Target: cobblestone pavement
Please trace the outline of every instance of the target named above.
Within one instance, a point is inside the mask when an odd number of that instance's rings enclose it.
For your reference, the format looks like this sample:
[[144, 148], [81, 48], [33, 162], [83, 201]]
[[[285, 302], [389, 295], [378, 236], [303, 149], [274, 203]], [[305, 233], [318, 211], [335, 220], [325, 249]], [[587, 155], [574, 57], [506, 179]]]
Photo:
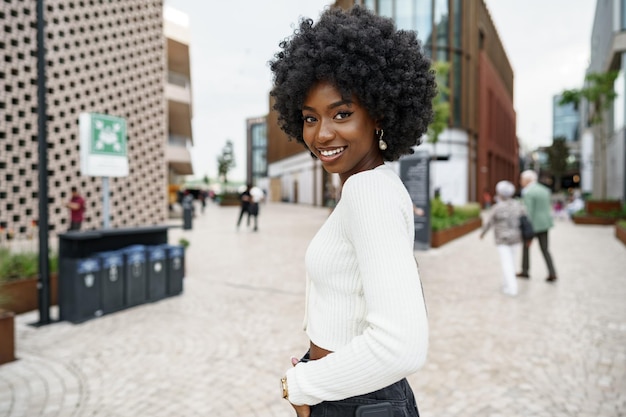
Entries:
[[[188, 252], [184, 294], [78, 324], [60, 322], [37, 328], [31, 325], [38, 320], [37, 311], [17, 316], [17, 361], [0, 367], [0, 417], [76, 416], [189, 417], [294, 416], [290, 406], [280, 398], [278, 380], [289, 365], [289, 356], [303, 353], [308, 341], [301, 330], [304, 290], [303, 258], [306, 246], [329, 212], [325, 209], [275, 203], [261, 206], [258, 233], [244, 227], [235, 231], [238, 208], [209, 205], [205, 213], [197, 215], [192, 232], [174, 228], [169, 234], [171, 244], [183, 236], [191, 242]], [[531, 248], [531, 280], [520, 281], [520, 294], [514, 299], [499, 294], [500, 268], [492, 233], [480, 240], [476, 231], [438, 249], [417, 252], [428, 307], [431, 332], [429, 356], [425, 367], [410, 377], [423, 417], [562, 417], [626, 416], [626, 248], [615, 238], [613, 228], [604, 226], [576, 226], [567, 221], [558, 221], [549, 241], [560, 281], [555, 284], [545, 283], [546, 269], [536, 241]]]

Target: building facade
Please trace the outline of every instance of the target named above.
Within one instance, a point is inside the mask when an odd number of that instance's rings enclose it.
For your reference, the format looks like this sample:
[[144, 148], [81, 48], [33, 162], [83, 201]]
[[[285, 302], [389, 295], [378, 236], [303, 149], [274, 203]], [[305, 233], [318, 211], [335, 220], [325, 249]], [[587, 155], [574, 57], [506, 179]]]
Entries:
[[569, 154], [567, 161], [566, 171], [562, 173], [561, 178], [553, 178], [554, 182], [560, 181], [559, 186], [555, 189], [561, 189], [580, 188], [580, 182], [581, 151], [580, 140], [580, 114], [577, 106], [572, 103], [560, 105], [561, 95], [554, 95], [552, 105], [553, 116], [552, 131], [552, 138], [564, 138], [568, 148]]
[[554, 138], [563, 137], [568, 144], [572, 144], [579, 141], [579, 134], [580, 116], [577, 107], [572, 103], [560, 105], [559, 103], [562, 97], [561, 95], [553, 95], [552, 111], [553, 109], [552, 137]]
[[[167, 123], [174, 111], [166, 99], [168, 61], [167, 56], [168, 44], [164, 38], [163, 0], [92, 0], [88, 1], [56, 0], [45, 2], [45, 37], [48, 164], [48, 192], [49, 229], [52, 234], [67, 231], [69, 224], [69, 211], [65, 205], [70, 197], [70, 187], [76, 186], [85, 199], [87, 206], [82, 230], [100, 228], [102, 224], [102, 178], [81, 176], [79, 154], [79, 114], [85, 112], [108, 114], [126, 119], [129, 163], [129, 176], [110, 179], [110, 227], [128, 227], [163, 223], [167, 217], [168, 133], [179, 128]], [[38, 218], [38, 183], [37, 18], [35, 1], [0, 2], [0, 21], [2, 25], [0, 40], [0, 137], [0, 225], [3, 242], [10, 235], [17, 240], [37, 235], [33, 230]], [[192, 138], [188, 130], [184, 136]]]
[[177, 199], [177, 193], [185, 181], [185, 176], [194, 174], [190, 150], [193, 145], [192, 122], [193, 118], [190, 55], [190, 33], [188, 16], [170, 7], [164, 7], [164, 32], [166, 43], [167, 69], [167, 79], [165, 87], [165, 97], [167, 101], [167, 121], [168, 131], [165, 149], [165, 158], [167, 166], [168, 196], [169, 204], [173, 204]]
[[[449, 127], [441, 134], [437, 144], [424, 143], [418, 148], [429, 151], [431, 157], [431, 194], [437, 189], [446, 203], [461, 204], [471, 201], [481, 201], [484, 189], [493, 192], [496, 183], [503, 179], [516, 181], [519, 173], [518, 144], [516, 133], [516, 117], [513, 105], [513, 72], [485, 4], [483, 0], [338, 0], [334, 5], [346, 9], [357, 2], [381, 15], [393, 18], [399, 29], [415, 30], [431, 60], [450, 63], [447, 83], [450, 112]], [[312, 160], [302, 145], [288, 143], [274, 124], [276, 118], [271, 111], [268, 120], [268, 148], [269, 176], [285, 200], [320, 205], [326, 204], [337, 185], [337, 178], [325, 175], [317, 160]]]
[[604, 73], [608, 71], [619, 71], [613, 87], [617, 96], [613, 102], [611, 111], [604, 115], [602, 126], [591, 126], [588, 122], [591, 106], [587, 103], [580, 107], [581, 115], [581, 149], [583, 190], [598, 198], [613, 198], [622, 200], [626, 199], [626, 65], [626, 0], [597, 0], [590, 47], [591, 55], [587, 73]]
[[268, 172], [267, 165], [267, 117], [258, 117], [256, 118], [250, 118], [246, 120], [247, 143], [246, 156], [247, 163], [246, 172], [246, 183], [266, 188], [266, 184]]

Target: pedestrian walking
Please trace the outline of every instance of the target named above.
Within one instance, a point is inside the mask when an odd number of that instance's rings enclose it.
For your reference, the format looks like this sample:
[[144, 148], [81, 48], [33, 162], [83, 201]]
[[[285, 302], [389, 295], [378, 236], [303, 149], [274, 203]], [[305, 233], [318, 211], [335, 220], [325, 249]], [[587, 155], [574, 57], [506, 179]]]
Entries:
[[85, 206], [85, 202], [82, 196], [78, 192], [77, 186], [71, 186], [71, 196], [70, 200], [66, 203], [66, 207], [70, 209], [70, 226], [68, 231], [80, 231], [84, 218]]
[[[249, 212], [249, 216], [252, 216], [254, 225], [253, 231], [258, 231], [258, 221], [259, 209], [260, 209], [259, 205], [264, 199], [264, 192], [258, 187], [255, 186], [251, 187], [249, 192], [250, 194]], [[249, 226], [249, 220], [248, 223]]]
[[481, 240], [489, 230], [493, 227], [495, 240], [500, 259], [502, 270], [502, 293], [511, 296], [516, 296], [518, 292], [518, 288], [516, 280], [516, 258], [522, 243], [522, 238], [520, 228], [520, 217], [527, 213], [522, 203], [513, 198], [515, 191], [515, 186], [509, 181], [503, 180], [496, 183], [496, 194], [498, 197], [498, 201], [493, 207], [488, 219], [483, 226], [480, 235]]
[[201, 206], [201, 213], [204, 214], [206, 208], [206, 204], [207, 194], [205, 190], [200, 190], [198, 196], [200, 200]]
[[244, 214], [247, 214], [247, 226], [250, 227], [250, 209], [249, 211], [251, 199], [250, 192], [252, 185], [247, 183], [245, 190], [241, 192], [239, 196], [240, 200], [240, 212], [236, 226], [238, 230]]
[[392, 19], [375, 15], [363, 7], [354, 6], [345, 12], [337, 7], [325, 10], [317, 23], [303, 18], [291, 38], [280, 43], [281, 50], [270, 64], [274, 77], [273, 96], [280, 126], [289, 136], [306, 146], [327, 172], [338, 174], [342, 185], [341, 197], [333, 211], [310, 243], [305, 258], [307, 273], [306, 285], [305, 330], [310, 341], [307, 353], [300, 359], [292, 358], [292, 366], [282, 379], [282, 396], [290, 402], [299, 417], [372, 415], [372, 406], [390, 415], [418, 416], [416, 401], [406, 378], [425, 363], [428, 344], [428, 322], [418, 269], [414, 256], [414, 224], [413, 205], [406, 188], [394, 170], [385, 164], [413, 151], [433, 117], [432, 100], [436, 93], [434, 74], [413, 31], [396, 30]]
[[[549, 229], [553, 227], [553, 223], [551, 197], [551, 193], [550, 189], [537, 181], [537, 174], [531, 170], [526, 170], [521, 173], [520, 178], [520, 184], [522, 188], [522, 198], [535, 233], [534, 238], [538, 240], [549, 274], [545, 281], [552, 282], [558, 280], [549, 249], [548, 236]], [[529, 279], [529, 249], [531, 240], [523, 247], [522, 266], [521, 272], [516, 275], [521, 278]]]

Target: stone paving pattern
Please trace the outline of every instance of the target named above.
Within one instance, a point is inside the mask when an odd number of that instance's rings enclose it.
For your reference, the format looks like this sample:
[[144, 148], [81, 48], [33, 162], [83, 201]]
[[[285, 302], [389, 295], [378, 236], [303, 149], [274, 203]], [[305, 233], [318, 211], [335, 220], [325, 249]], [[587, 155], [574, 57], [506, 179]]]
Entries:
[[[239, 208], [209, 205], [205, 213], [196, 215], [193, 230], [171, 229], [168, 239], [175, 244], [181, 236], [192, 242], [186, 255], [187, 275], [183, 294], [78, 324], [59, 322], [37, 328], [31, 325], [39, 319], [37, 311], [17, 316], [17, 361], [0, 367], [0, 417], [96, 416], [135, 417], [225, 417], [244, 416], [285, 417], [295, 415], [290, 406], [280, 398], [278, 381], [289, 365], [289, 356], [302, 354], [309, 342], [301, 329], [304, 295], [304, 254], [307, 244], [328, 215], [328, 209], [277, 203], [262, 204], [258, 232], [235, 228]], [[578, 226], [561, 219], [550, 234], [550, 245], [559, 277], [557, 284], [545, 283], [546, 269], [536, 241], [531, 248], [531, 280], [520, 280], [520, 293], [515, 299], [499, 294], [500, 264], [491, 232], [481, 241], [476, 231], [438, 249], [416, 252], [427, 302], [431, 331], [429, 355], [426, 365], [408, 379], [415, 391], [422, 417], [598, 417], [626, 416], [626, 247], [615, 238], [612, 226]]]

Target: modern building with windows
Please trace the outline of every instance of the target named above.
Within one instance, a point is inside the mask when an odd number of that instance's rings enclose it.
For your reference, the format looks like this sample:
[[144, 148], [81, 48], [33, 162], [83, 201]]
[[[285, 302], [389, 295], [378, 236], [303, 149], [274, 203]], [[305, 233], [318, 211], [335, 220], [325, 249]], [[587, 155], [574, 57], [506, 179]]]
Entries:
[[[177, 43], [185, 44], [172, 31], [164, 38], [163, 0], [128, 1], [124, 0], [57, 0], [44, 2], [45, 24], [48, 186], [49, 229], [52, 235], [67, 231], [69, 224], [69, 211], [65, 205], [71, 196], [70, 187], [76, 186], [87, 202], [83, 229], [99, 229], [102, 224], [102, 178], [81, 175], [80, 165], [79, 116], [82, 112], [108, 114], [126, 119], [129, 163], [129, 176], [110, 178], [110, 227], [130, 227], [163, 223], [167, 217], [168, 169], [189, 172], [190, 166], [170, 150], [175, 146], [167, 138], [180, 134], [188, 144], [191, 139], [188, 52], [184, 53], [179, 67]], [[35, 227], [39, 217], [38, 208], [38, 160], [37, 20], [36, 1], [2, 1], [0, 5], [0, 199], [0, 244], [5, 244], [9, 233], [16, 240], [36, 236]], [[168, 70], [184, 76], [184, 88], [179, 80], [168, 79]], [[179, 108], [177, 102], [188, 103]]]
[[579, 131], [580, 117], [577, 106], [572, 103], [566, 104], [558, 104], [563, 97], [560, 95], [554, 95], [552, 104], [553, 113], [553, 130], [552, 137], [554, 138], [563, 137], [569, 145], [579, 141]]
[[581, 156], [583, 167], [581, 174], [583, 192], [591, 193], [593, 197], [606, 198], [626, 199], [626, 64], [626, 0], [597, 0], [590, 47], [591, 55], [587, 73], [604, 73], [610, 71], [619, 71], [613, 87], [616, 95], [611, 111], [604, 115], [602, 126], [592, 126], [589, 122], [589, 116], [593, 108], [591, 103], [584, 103], [580, 106], [581, 118]]
[[580, 115], [577, 106], [572, 103], [566, 104], [559, 104], [562, 97], [561, 95], [553, 95], [552, 108], [553, 115], [552, 122], [552, 138], [564, 138], [569, 151], [569, 156], [567, 160], [567, 168], [560, 179], [554, 177], [553, 181], [560, 181], [560, 187], [564, 189], [573, 188], [578, 188], [580, 185], [580, 150], [581, 150], [579, 138], [580, 124]]
[[167, 124], [168, 128], [167, 143], [165, 147], [165, 156], [167, 167], [168, 191], [168, 198], [170, 205], [176, 201], [177, 192], [184, 183], [185, 176], [194, 174], [190, 150], [193, 145], [192, 122], [192, 100], [190, 54], [190, 38], [189, 19], [187, 15], [170, 7], [164, 7], [164, 33], [166, 42], [167, 60], [167, 81], [165, 87], [165, 97], [167, 101]]
[[266, 180], [267, 176], [267, 117], [258, 117], [256, 118], [250, 118], [246, 120], [247, 132], [247, 149], [246, 154], [247, 158], [246, 183], [258, 186], [262, 188], [267, 188]]
[[[482, 199], [483, 190], [493, 191], [497, 182], [506, 179], [516, 182], [519, 174], [518, 143], [516, 135], [516, 116], [513, 106], [513, 71], [486, 6], [483, 0], [337, 0], [335, 6], [346, 8], [359, 3], [381, 15], [392, 17], [400, 29], [415, 30], [427, 53], [433, 61], [448, 62], [450, 67], [447, 83], [450, 112], [449, 126], [441, 135], [436, 145], [426, 142], [418, 148], [428, 150], [431, 156], [431, 194], [438, 188], [444, 201], [459, 204]], [[276, 124], [276, 117], [271, 110], [268, 119], [268, 174], [273, 185], [271, 198], [324, 206], [332, 197], [338, 182], [334, 176], [327, 176], [318, 161], [313, 159], [301, 145], [288, 142]]]

